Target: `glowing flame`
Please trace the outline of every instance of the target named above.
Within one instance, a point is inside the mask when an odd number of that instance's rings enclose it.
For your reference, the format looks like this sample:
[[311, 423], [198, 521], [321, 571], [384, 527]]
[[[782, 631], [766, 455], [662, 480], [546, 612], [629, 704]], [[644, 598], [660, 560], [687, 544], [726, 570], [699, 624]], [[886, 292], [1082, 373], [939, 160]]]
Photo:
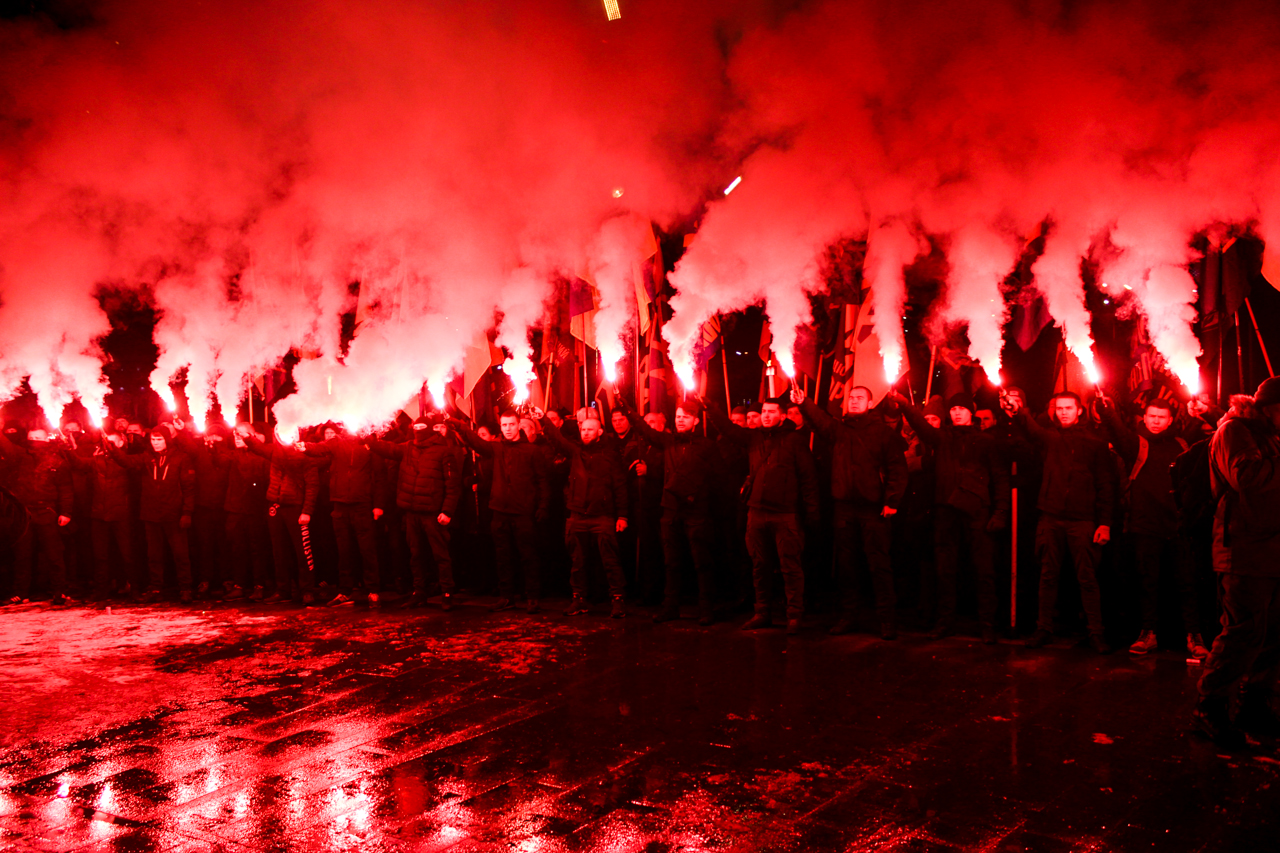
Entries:
[[1181, 358], [1179, 359], [1169, 359], [1169, 367], [1193, 396], [1201, 391], [1201, 383], [1198, 364], [1194, 358]]
[[684, 388], [689, 389], [696, 387], [694, 366], [690, 361], [681, 361], [675, 365], [675, 371], [679, 380]]
[[276, 431], [278, 439], [282, 444], [289, 445], [295, 444], [299, 439], [299, 427], [296, 425], [277, 424]]
[[1092, 357], [1086, 356], [1081, 359], [1084, 369], [1089, 380], [1095, 386], [1101, 382], [1101, 374]]
[[601, 366], [606, 380], [611, 383], [617, 382], [618, 364], [624, 356], [624, 349], [616, 342], [607, 342], [601, 341], [600, 349]]
[[788, 378], [794, 378], [795, 374], [795, 366], [793, 354], [788, 351], [779, 351], [775, 353], [775, 359], [779, 367]]
[[602, 364], [604, 374], [607, 381], [613, 384], [617, 379], [617, 363], [606, 359]]
[[444, 392], [445, 383], [443, 379], [437, 380], [428, 380], [427, 385], [428, 392], [436, 409], [440, 410], [444, 410], [446, 402]]
[[172, 389], [166, 383], [161, 385], [153, 386], [155, 391], [162, 399], [168, 411], [172, 413], [176, 411], [176, 400]]
[[882, 357], [884, 365], [886, 379], [892, 384], [896, 382], [902, 375], [902, 356], [900, 351], [895, 348], [885, 349], [882, 346]]
[[504, 366], [504, 370], [513, 383], [514, 389], [513, 401], [518, 405], [525, 403], [528, 399], [530, 384], [538, 380], [530, 357], [526, 354], [516, 353]]

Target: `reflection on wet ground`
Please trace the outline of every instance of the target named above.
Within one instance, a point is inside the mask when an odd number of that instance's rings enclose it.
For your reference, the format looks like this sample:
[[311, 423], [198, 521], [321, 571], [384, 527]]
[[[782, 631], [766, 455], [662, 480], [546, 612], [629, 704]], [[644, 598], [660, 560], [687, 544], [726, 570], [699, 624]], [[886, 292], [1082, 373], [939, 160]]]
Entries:
[[0, 616], [0, 849], [70, 850], [661, 851], [815, 850], [974, 851], [1170, 850], [1230, 851], [1275, 849], [1280, 763], [1268, 756], [1225, 756], [1185, 733], [1195, 673], [1174, 653], [1137, 661], [1061, 647], [1039, 652], [956, 637], [932, 644], [915, 635], [891, 644], [866, 636], [743, 634], [732, 623], [701, 630], [692, 623], [490, 614], [478, 602], [451, 612], [371, 613], [350, 610], [220, 609], [29, 610]]

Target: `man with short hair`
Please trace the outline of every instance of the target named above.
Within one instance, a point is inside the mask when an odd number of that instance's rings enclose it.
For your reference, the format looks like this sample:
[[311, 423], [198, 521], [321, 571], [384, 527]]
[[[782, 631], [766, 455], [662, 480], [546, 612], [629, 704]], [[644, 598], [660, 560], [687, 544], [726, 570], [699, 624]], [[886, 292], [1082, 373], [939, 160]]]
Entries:
[[13, 544], [14, 568], [13, 581], [8, 604], [21, 604], [30, 599], [33, 560], [39, 552], [50, 565], [49, 583], [54, 605], [70, 605], [76, 603], [68, 594], [64, 548], [60, 530], [70, 524], [74, 498], [69, 469], [49, 432], [40, 427], [27, 431], [27, 447], [20, 446], [6, 434], [0, 435], [0, 461], [3, 465], [3, 481], [14, 497], [26, 510], [29, 522]]
[[762, 409], [761, 404], [756, 403], [747, 407], [746, 416], [746, 428], [751, 429], [759, 429], [762, 425], [761, 413]]
[[1200, 637], [1193, 574], [1192, 550], [1189, 540], [1180, 533], [1170, 466], [1189, 446], [1172, 428], [1175, 416], [1174, 404], [1164, 400], [1153, 400], [1145, 405], [1141, 425], [1135, 430], [1126, 423], [1111, 400], [1104, 397], [1099, 399], [1100, 419], [1128, 472], [1124, 487], [1127, 491], [1128, 512], [1126, 529], [1133, 540], [1136, 570], [1141, 583], [1139, 598], [1142, 622], [1140, 635], [1129, 648], [1130, 653], [1142, 656], [1157, 649], [1158, 589], [1162, 565], [1171, 562], [1174, 568], [1188, 655], [1202, 659], [1208, 654]]
[[628, 409], [626, 413], [647, 440], [663, 449], [663, 468], [661, 536], [665, 567], [665, 588], [662, 606], [653, 621], [662, 622], [678, 619], [683, 555], [687, 546], [691, 556], [698, 584], [699, 621], [703, 626], [712, 624], [713, 564], [712, 552], [713, 530], [710, 504], [715, 482], [720, 473], [720, 454], [715, 442], [696, 431], [701, 421], [702, 405], [694, 399], [686, 399], [678, 403], [675, 414], [676, 434], [660, 431], [637, 419]]
[[752, 562], [756, 614], [741, 627], [744, 631], [771, 626], [770, 603], [774, 567], [781, 569], [786, 593], [787, 634], [798, 634], [804, 610], [804, 575], [801, 560], [804, 544], [803, 523], [815, 523], [819, 516], [817, 479], [811, 452], [792, 422], [784, 418], [782, 398], [764, 402], [760, 409], [760, 429], [743, 428], [734, 424], [718, 409], [704, 407], [718, 432], [748, 450], [750, 470], [744, 489], [748, 502], [747, 546]]
[[970, 396], [956, 393], [948, 402], [948, 425], [940, 428], [930, 425], [903, 397], [895, 395], [915, 433], [935, 450], [934, 532], [935, 562], [939, 595], [936, 623], [928, 636], [937, 640], [955, 630], [956, 584], [961, 546], [968, 551], [975, 575], [982, 641], [988, 645], [996, 642], [996, 615], [997, 603], [991, 534], [1008, 526], [1010, 510], [1010, 491], [1007, 473], [997, 443], [974, 424], [975, 406]]
[[149, 566], [149, 587], [142, 600], [149, 602], [157, 601], [162, 596], [166, 547], [173, 560], [180, 588], [180, 599], [184, 604], [193, 602], [193, 583], [187, 533], [191, 526], [195, 495], [195, 469], [191, 458], [173, 446], [173, 433], [163, 425], [152, 430], [149, 437], [150, 451], [145, 453], [130, 455], [110, 442], [104, 447], [116, 464], [139, 472], [141, 481], [140, 517], [144, 525]]
[[888, 640], [896, 638], [896, 599], [889, 553], [891, 535], [890, 520], [896, 513], [907, 488], [906, 446], [900, 434], [889, 427], [879, 412], [872, 410], [873, 393], [864, 386], [854, 386], [844, 395], [843, 416], [837, 421], [796, 388], [790, 397], [801, 409], [805, 417], [832, 446], [831, 487], [834, 500], [834, 542], [841, 615], [829, 632], [840, 635], [853, 631], [860, 596], [856, 566], [860, 556], [865, 559], [874, 590], [874, 602], [881, 638]]
[[[358, 603], [369, 607], [379, 607], [380, 571], [375, 522], [383, 515], [383, 508], [375, 504], [373, 454], [362, 440], [348, 434], [343, 424], [329, 421], [320, 428], [323, 441], [303, 444], [306, 455], [328, 461], [329, 497], [332, 505], [331, 519], [337, 545], [339, 592], [328, 602], [328, 606], [340, 606]], [[357, 580], [356, 557], [358, 549], [362, 575]]]
[[[617, 534], [628, 527], [626, 485], [621, 462], [616, 453], [601, 441], [602, 430], [599, 419], [591, 413], [578, 424], [581, 445], [571, 441], [555, 430], [547, 430], [549, 440], [569, 461], [570, 468], [566, 502], [570, 513], [565, 533], [572, 558], [571, 581], [573, 600], [564, 615], [571, 616], [587, 613], [587, 565], [588, 548], [597, 552], [605, 570], [612, 600], [611, 618], [625, 618], [625, 577], [618, 557]], [[535, 408], [532, 413], [537, 421], [545, 416]]]
[[732, 409], [729, 416], [732, 423], [741, 427], [747, 427], [747, 418], [748, 410], [746, 406], [737, 406]]
[[428, 593], [425, 559], [428, 548], [432, 555], [441, 592], [441, 610], [452, 611], [452, 595], [455, 586], [450, 548], [450, 524], [456, 515], [461, 493], [462, 476], [458, 453], [448, 440], [443, 415], [433, 413], [413, 420], [410, 443], [396, 444], [373, 438], [368, 446], [376, 454], [399, 462], [395, 501], [403, 512], [410, 553], [410, 565], [413, 578], [413, 592], [399, 606], [407, 609], [426, 605]]
[[[1280, 666], [1280, 376], [1262, 381], [1253, 397], [1233, 396], [1231, 409], [1220, 423], [1210, 445], [1211, 479], [1217, 503], [1214, 527], [1214, 563], [1222, 609], [1222, 632], [1215, 638], [1198, 685], [1199, 698], [1194, 713], [1195, 727], [1223, 747], [1234, 749], [1246, 746], [1243, 732], [1270, 739], [1280, 736], [1280, 722], [1270, 704]], [[1238, 687], [1241, 701], [1234, 721], [1230, 715], [1231, 699]]]
[[987, 431], [993, 428], [997, 425], [997, 420], [994, 411], [988, 407], [981, 407], [974, 410], [974, 419], [977, 423], [982, 431]]
[[520, 418], [514, 410], [507, 409], [499, 417], [499, 440], [485, 441], [458, 419], [451, 422], [463, 442], [482, 457], [493, 460], [493, 475], [488, 506], [492, 513], [491, 529], [494, 545], [499, 584], [499, 601], [490, 609], [495, 612], [511, 609], [516, 595], [517, 562], [523, 570], [527, 613], [533, 614], [539, 610], [541, 562], [538, 547], [535, 522], [542, 523], [546, 519], [549, 501], [549, 469], [545, 455], [526, 438], [520, 427]]
[[1041, 513], [1036, 533], [1036, 547], [1040, 562], [1040, 575], [1037, 629], [1027, 642], [1029, 647], [1041, 647], [1051, 642], [1060, 573], [1064, 557], [1069, 552], [1075, 568], [1092, 648], [1101, 655], [1111, 652], [1104, 638], [1100, 592], [1096, 572], [1103, 545], [1110, 541], [1115, 502], [1113, 469], [1107, 444], [1080, 423], [1084, 409], [1079, 396], [1072, 392], [1057, 393], [1051, 401], [1052, 427], [1043, 427], [1012, 397], [1007, 410], [1040, 447], [1044, 461], [1038, 505]]

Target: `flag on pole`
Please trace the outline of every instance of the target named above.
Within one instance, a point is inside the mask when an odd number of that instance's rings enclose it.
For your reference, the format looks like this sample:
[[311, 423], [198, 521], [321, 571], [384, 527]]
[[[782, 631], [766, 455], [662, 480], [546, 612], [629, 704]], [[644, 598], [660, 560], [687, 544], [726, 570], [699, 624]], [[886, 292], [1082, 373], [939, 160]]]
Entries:
[[653, 314], [661, 293], [664, 270], [660, 245], [651, 224], [645, 246], [646, 256], [638, 262], [635, 271], [635, 291], [641, 338], [648, 334]]
[[594, 319], [598, 306], [598, 295], [594, 284], [581, 277], [576, 277], [569, 282], [569, 294], [570, 334], [588, 347], [596, 349], [596, 341]]
[[701, 325], [699, 335], [693, 346], [692, 354], [694, 359], [696, 369], [705, 372], [710, 361], [721, 349], [722, 334], [720, 314], [715, 314]]
[[501, 349], [494, 345], [485, 331], [480, 331], [465, 352], [462, 391], [462, 396], [469, 397], [474, 393], [477, 384], [491, 367], [502, 364], [506, 358]]

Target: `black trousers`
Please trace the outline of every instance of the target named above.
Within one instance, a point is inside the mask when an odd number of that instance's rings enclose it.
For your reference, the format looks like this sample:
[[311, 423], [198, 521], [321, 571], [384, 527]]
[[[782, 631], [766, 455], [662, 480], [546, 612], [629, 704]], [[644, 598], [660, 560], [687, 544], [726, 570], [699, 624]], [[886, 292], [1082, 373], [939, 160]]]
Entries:
[[196, 506], [193, 513], [191, 534], [192, 560], [196, 581], [214, 587], [222, 581], [222, 568], [224, 564], [225, 514], [221, 508], [216, 508]]
[[42, 523], [31, 521], [24, 532], [13, 544], [14, 571], [11, 595], [29, 599], [32, 585], [32, 566], [37, 554], [48, 564], [49, 591], [55, 596], [67, 593], [67, 580], [63, 538], [56, 522]]
[[954, 625], [956, 609], [956, 582], [962, 546], [968, 551], [976, 580], [979, 619], [983, 626], [994, 628], [997, 603], [993, 559], [994, 546], [986, 525], [990, 514], [984, 510], [973, 517], [949, 505], [940, 505], [935, 508], [935, 559], [938, 584], [938, 606], [937, 623], [948, 626]]
[[699, 607], [710, 608], [713, 586], [713, 558], [712, 554], [713, 526], [709, 517], [679, 510], [665, 509], [662, 516], [661, 529], [665, 567], [665, 588], [663, 604], [665, 608], [676, 608], [679, 604], [681, 585], [681, 570], [684, 563], [684, 549], [687, 544], [697, 578]]
[[269, 586], [271, 577], [271, 542], [264, 516], [254, 513], [225, 512], [225, 528], [231, 563], [230, 577], [235, 584], [245, 589], [255, 586]]
[[415, 592], [425, 594], [428, 587], [425, 562], [426, 551], [428, 547], [434, 560], [439, 585], [443, 593], [452, 593], [455, 587], [450, 549], [450, 529], [440, 523], [435, 515], [406, 511], [404, 515], [406, 532], [410, 551], [410, 564]]
[[598, 553], [605, 572], [611, 595], [616, 597], [625, 595], [625, 579], [619, 558], [615, 519], [611, 517], [590, 517], [572, 513], [566, 523], [566, 543], [570, 551], [572, 564], [570, 578], [573, 595], [578, 598], [586, 598], [588, 590], [587, 559], [592, 550]]
[[834, 544], [841, 609], [845, 617], [853, 616], [859, 604], [860, 586], [856, 570], [860, 555], [864, 560], [872, 582], [875, 609], [882, 625], [893, 625], [895, 621], [896, 597], [890, 555], [891, 531], [890, 522], [874, 508], [857, 507], [848, 502], [836, 501], [834, 508]]
[[1215, 639], [1198, 685], [1200, 696], [1230, 695], [1238, 683], [1248, 690], [1264, 691], [1269, 695], [1280, 670], [1280, 578], [1223, 573], [1218, 573], [1218, 586], [1222, 609], [1221, 624], [1223, 629]]
[[521, 569], [524, 577], [525, 595], [530, 600], [538, 600], [540, 593], [541, 558], [539, 553], [537, 533], [532, 515], [507, 513], [494, 511], [491, 517], [490, 526], [494, 546], [500, 596], [510, 599], [516, 596], [517, 564]]
[[1158, 621], [1158, 592], [1161, 570], [1164, 565], [1171, 564], [1174, 569], [1180, 599], [1184, 630], [1189, 633], [1199, 633], [1199, 620], [1194, 587], [1194, 556], [1192, 542], [1181, 536], [1165, 537], [1134, 533], [1133, 537], [1135, 553], [1135, 567], [1141, 583], [1141, 602], [1142, 626], [1144, 630], [1156, 630]]
[[[378, 593], [380, 582], [380, 568], [375, 527], [371, 503], [336, 503], [332, 504], [331, 519], [337, 545], [338, 559], [339, 587], [344, 592], [350, 592], [360, 588], [367, 592]], [[356, 581], [356, 552], [358, 548], [362, 571], [360, 582]]]
[[187, 531], [182, 528], [178, 519], [165, 521], [144, 521], [147, 549], [149, 573], [148, 583], [151, 590], [161, 590], [164, 586], [164, 571], [166, 547], [172, 555], [179, 586], [182, 591], [191, 591], [193, 586]]
[[276, 592], [285, 596], [290, 595], [295, 588], [305, 593], [311, 591], [315, 587], [314, 570], [314, 559], [308, 557], [309, 542], [304, 541], [303, 530], [299, 522], [302, 506], [273, 504], [269, 510], [268, 521], [276, 578]]
[[788, 619], [799, 619], [804, 613], [804, 576], [801, 560], [804, 544], [804, 534], [795, 513], [773, 513], [752, 509], [748, 511], [747, 528], [747, 547], [752, 559], [756, 614], [768, 615], [774, 570], [780, 570], [783, 577]]
[[1037, 628], [1052, 632], [1062, 563], [1068, 551], [1073, 561], [1090, 634], [1103, 635], [1100, 591], [1096, 571], [1101, 555], [1101, 547], [1092, 541], [1097, 525], [1091, 520], [1070, 520], [1042, 513], [1036, 530], [1036, 548], [1040, 566], [1038, 617]]
[[94, 559], [94, 590], [96, 595], [105, 596], [111, 592], [110, 575], [110, 546], [114, 540], [121, 556], [124, 579], [132, 585], [137, 584], [136, 569], [131, 522], [126, 519], [111, 521], [92, 519], [91, 526], [92, 547]]

